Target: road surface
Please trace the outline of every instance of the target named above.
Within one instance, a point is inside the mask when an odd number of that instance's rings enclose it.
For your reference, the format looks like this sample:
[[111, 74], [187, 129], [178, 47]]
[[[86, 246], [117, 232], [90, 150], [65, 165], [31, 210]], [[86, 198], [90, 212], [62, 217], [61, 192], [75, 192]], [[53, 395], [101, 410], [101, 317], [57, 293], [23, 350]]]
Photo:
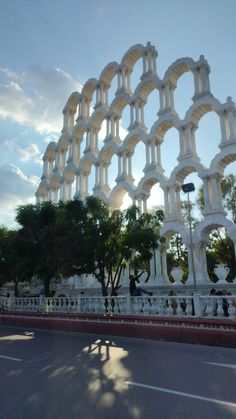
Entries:
[[0, 332], [0, 419], [152, 419], [236, 419], [236, 350], [234, 349], [155, 341], [130, 338], [37, 330], [8, 327], [1, 327]]

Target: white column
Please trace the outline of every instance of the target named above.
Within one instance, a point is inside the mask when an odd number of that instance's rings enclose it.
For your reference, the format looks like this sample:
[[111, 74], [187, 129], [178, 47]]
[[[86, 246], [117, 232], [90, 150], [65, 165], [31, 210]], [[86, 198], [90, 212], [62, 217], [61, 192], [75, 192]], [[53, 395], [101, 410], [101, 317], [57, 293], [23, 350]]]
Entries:
[[177, 217], [182, 218], [181, 209], [181, 203], [180, 194], [180, 190], [176, 190], [176, 213]]
[[157, 165], [160, 169], [161, 167], [161, 147], [160, 143], [157, 143], [156, 146], [156, 159]]
[[204, 177], [203, 179], [202, 177], [203, 185], [204, 201], [204, 209], [205, 211], [209, 211], [210, 207], [209, 194], [209, 182], [208, 177]]
[[78, 195], [80, 190], [79, 185], [79, 175], [80, 174], [76, 173], [75, 177], [76, 181], [75, 192], [76, 197]]
[[121, 74], [121, 70], [119, 70], [119, 72], [117, 74], [118, 87], [117, 90], [119, 91], [121, 89], [122, 81]]
[[146, 150], [146, 166], [149, 166], [150, 164], [150, 144], [148, 143], [145, 144]]
[[130, 105], [130, 123], [131, 129], [134, 123], [134, 105], [133, 101]]
[[111, 124], [111, 135], [113, 139], [115, 136], [115, 131], [114, 122], [114, 118], [113, 114], [110, 118]]
[[156, 164], [155, 157], [155, 145], [154, 138], [151, 144], [151, 164]]
[[95, 185], [98, 186], [99, 182], [99, 167], [97, 163], [95, 166]]
[[108, 167], [106, 164], [104, 171], [105, 169], [105, 186], [108, 187], [109, 187], [108, 178]]
[[170, 210], [171, 216], [176, 216], [176, 204], [175, 195], [175, 191], [172, 187], [170, 190]]
[[147, 72], [147, 55], [144, 55], [143, 58], [143, 74], [144, 76]]
[[120, 176], [122, 172], [122, 158], [121, 154], [118, 154], [118, 176]]
[[147, 212], [147, 198], [145, 195], [143, 198], [143, 212]]
[[165, 214], [165, 218], [169, 218], [170, 212], [169, 196], [169, 190], [170, 189], [166, 188], [164, 190], [164, 200]]
[[131, 155], [129, 155], [127, 156], [128, 166], [128, 176], [131, 177], [132, 177], [132, 159]]
[[162, 85], [159, 91], [160, 107], [160, 112], [164, 111], [166, 107], [165, 96], [165, 91], [163, 86]]
[[126, 176], [127, 174], [127, 157], [125, 152], [124, 151], [123, 158], [123, 172]]
[[63, 111], [63, 131], [66, 131], [68, 128], [68, 115], [67, 108], [64, 108]]
[[216, 176], [212, 176], [211, 179], [212, 193], [213, 207], [217, 207], [221, 206], [220, 198], [219, 194], [219, 190], [217, 182]]
[[100, 177], [99, 175], [100, 181], [100, 186], [103, 187], [104, 185], [104, 167], [102, 162], [100, 165]]
[[108, 138], [110, 134], [110, 118], [108, 117], [106, 117], [106, 138]]
[[43, 158], [43, 174], [47, 179], [48, 175], [48, 159], [44, 157]]
[[209, 69], [204, 65], [203, 64], [200, 68], [200, 75], [202, 82], [202, 88], [203, 92], [207, 92], [210, 91], [210, 87], [209, 74]]
[[192, 256], [190, 246], [189, 244], [187, 248], [188, 254], [188, 271], [189, 269], [188, 278], [188, 284], [191, 283], [191, 285], [194, 281], [193, 280], [192, 263]]
[[165, 108], [167, 111], [170, 107], [171, 109], [171, 103], [170, 92], [169, 85], [166, 83], [164, 87], [165, 101]]
[[163, 248], [161, 254], [161, 260], [162, 270], [163, 278], [167, 280], [165, 281], [169, 281], [167, 270], [167, 265], [166, 250], [167, 249]]
[[221, 138], [221, 142], [224, 143], [228, 140], [229, 140], [229, 130], [227, 122], [227, 115], [226, 117], [225, 113], [223, 109], [220, 113], [220, 120]]
[[141, 127], [144, 128], [145, 128], [144, 113], [144, 106], [142, 103], [140, 106], [140, 115]]
[[135, 124], [138, 125], [139, 125], [139, 105], [137, 101], [135, 103]]
[[201, 83], [199, 79], [200, 77], [200, 72], [198, 67], [197, 67], [193, 69], [194, 81], [195, 91], [194, 95], [198, 95], [201, 91]]

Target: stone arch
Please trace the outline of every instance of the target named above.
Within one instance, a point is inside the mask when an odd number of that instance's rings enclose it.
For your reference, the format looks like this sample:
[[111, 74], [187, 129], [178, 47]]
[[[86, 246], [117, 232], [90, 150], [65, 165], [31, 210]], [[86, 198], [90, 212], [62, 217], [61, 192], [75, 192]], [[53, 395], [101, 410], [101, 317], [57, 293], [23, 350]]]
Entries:
[[197, 173], [200, 178], [200, 175], [206, 171], [206, 169], [200, 162], [190, 158], [188, 161], [182, 162], [184, 161], [179, 162], [178, 166], [175, 167], [172, 172], [169, 180], [170, 184], [174, 184], [177, 183], [181, 184], [184, 183], [184, 179], [191, 173], [193, 172], [197, 172]]
[[168, 67], [164, 76], [162, 83], [167, 83], [170, 81], [175, 85], [180, 77], [185, 73], [191, 71], [195, 68], [196, 64], [194, 60], [192, 58], [186, 57], [184, 58], [178, 59]]
[[140, 128], [137, 128], [128, 133], [128, 134], [124, 140], [122, 145], [121, 147], [121, 151], [128, 151], [133, 154], [134, 153], [136, 144], [141, 141], [144, 143], [145, 143], [146, 139], [146, 135], [145, 131]]
[[126, 66], [132, 70], [132, 69], [134, 65], [145, 53], [145, 48], [144, 46], [140, 44], [135, 44], [137, 45], [132, 46], [124, 55], [121, 62], [121, 66]]
[[206, 241], [206, 239], [209, 235], [211, 231], [219, 227], [223, 227], [227, 230], [229, 238], [233, 241], [236, 241], [236, 225], [231, 221], [224, 216], [220, 214], [216, 214], [213, 218], [209, 218], [205, 219], [199, 223], [198, 224], [195, 229], [193, 237], [194, 242], [202, 241], [200, 240]]
[[230, 147], [224, 149], [215, 156], [211, 163], [210, 170], [212, 172], [218, 173], [216, 172], [218, 172], [223, 176], [225, 168], [231, 163], [235, 161], [236, 161], [236, 150], [235, 146], [231, 145]]
[[191, 107], [190, 107], [186, 113], [185, 118], [184, 120], [186, 124], [191, 123], [195, 124], [196, 125], [203, 116], [207, 113], [213, 111], [219, 116], [222, 106], [220, 102], [212, 95], [207, 96], [209, 97], [201, 97], [195, 101]]
[[188, 235], [188, 231], [186, 226], [180, 223], [168, 223], [168, 225], [163, 226], [161, 230], [161, 234], [168, 239], [170, 239], [173, 235], [178, 234], [180, 234], [182, 237], [184, 244], [187, 244], [189, 241]]
[[109, 199], [109, 204], [112, 209], [119, 209], [122, 204], [123, 199], [126, 193], [128, 193], [129, 197], [132, 199], [134, 199], [134, 191], [130, 184], [128, 182], [124, 181], [121, 182], [119, 182], [112, 190]]
[[178, 117], [175, 115], [171, 115], [165, 116], [164, 115], [158, 119], [154, 124], [151, 129], [150, 134], [151, 136], [155, 136], [159, 141], [161, 143], [165, 134], [169, 129], [173, 127], [177, 129], [178, 129], [179, 123], [180, 122]]
[[91, 115], [90, 122], [93, 127], [99, 130], [100, 130], [103, 120], [105, 119], [107, 114], [107, 110], [103, 107], [99, 107], [99, 108], [94, 110], [93, 114]]
[[109, 109], [109, 113], [119, 117], [120, 118], [122, 114], [123, 109], [130, 103], [130, 99], [131, 99], [130, 95], [126, 92], [121, 92], [116, 96], [111, 104]]
[[99, 78], [99, 81], [105, 82], [107, 86], [110, 86], [112, 80], [116, 75], [118, 71], [119, 67], [118, 63], [114, 61], [106, 65], [102, 71]]
[[48, 145], [44, 154], [44, 158], [50, 159], [54, 160], [56, 156], [57, 148], [57, 143], [55, 142], [50, 142]]
[[72, 109], [71, 110], [75, 113], [77, 110], [77, 108], [80, 102], [81, 98], [81, 94], [78, 92], [76, 91], [72, 93], [68, 100], [66, 104], [66, 108]]

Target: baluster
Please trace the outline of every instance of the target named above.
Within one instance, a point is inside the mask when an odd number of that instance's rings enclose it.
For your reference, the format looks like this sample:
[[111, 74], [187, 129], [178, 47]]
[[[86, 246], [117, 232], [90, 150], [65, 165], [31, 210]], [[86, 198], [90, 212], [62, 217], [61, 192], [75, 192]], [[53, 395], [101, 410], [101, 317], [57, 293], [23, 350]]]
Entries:
[[159, 303], [159, 314], [160, 316], [165, 315], [166, 311], [166, 302], [165, 298], [160, 298]]
[[142, 297], [142, 307], [141, 312], [143, 312], [143, 314], [148, 314], [149, 312], [149, 306], [148, 297]]
[[181, 306], [182, 298], [177, 298], [176, 301], [177, 306], [176, 307], [176, 314], [178, 317], [182, 317], [184, 314], [183, 310]]
[[229, 305], [228, 311], [229, 315], [229, 319], [230, 317], [231, 319], [235, 317], [236, 312], [236, 308], [234, 304], [235, 304], [234, 301], [235, 300], [230, 299], [229, 301], [228, 299]]
[[218, 306], [217, 309], [217, 313], [219, 317], [223, 317], [224, 315], [224, 313], [222, 303], [222, 298], [217, 298], [217, 302]]
[[172, 298], [168, 298], [168, 302], [167, 313], [168, 316], [173, 316], [173, 314], [177, 314], [176, 313], [173, 307], [173, 298], [171, 297]]
[[187, 317], [193, 316], [192, 315], [192, 299], [190, 298], [186, 298], [186, 307], [185, 312]]
[[205, 303], [203, 304], [202, 305], [202, 315], [211, 316], [213, 316], [213, 311], [212, 300], [209, 296], [209, 298], [204, 299]]

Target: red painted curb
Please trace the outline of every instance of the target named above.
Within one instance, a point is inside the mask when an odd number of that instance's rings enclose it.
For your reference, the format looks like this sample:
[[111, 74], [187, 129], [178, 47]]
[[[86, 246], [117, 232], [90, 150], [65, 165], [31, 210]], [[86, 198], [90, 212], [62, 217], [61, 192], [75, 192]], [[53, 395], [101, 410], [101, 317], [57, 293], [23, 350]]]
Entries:
[[72, 332], [93, 333], [100, 334], [142, 338], [187, 343], [218, 346], [232, 347], [236, 348], [236, 321], [227, 320], [217, 320], [182, 318], [161, 318], [152, 316], [124, 316], [118, 315], [114, 316], [69, 314], [59, 313], [9, 313], [0, 313], [0, 326], [8, 325], [22, 327], [65, 331]]

